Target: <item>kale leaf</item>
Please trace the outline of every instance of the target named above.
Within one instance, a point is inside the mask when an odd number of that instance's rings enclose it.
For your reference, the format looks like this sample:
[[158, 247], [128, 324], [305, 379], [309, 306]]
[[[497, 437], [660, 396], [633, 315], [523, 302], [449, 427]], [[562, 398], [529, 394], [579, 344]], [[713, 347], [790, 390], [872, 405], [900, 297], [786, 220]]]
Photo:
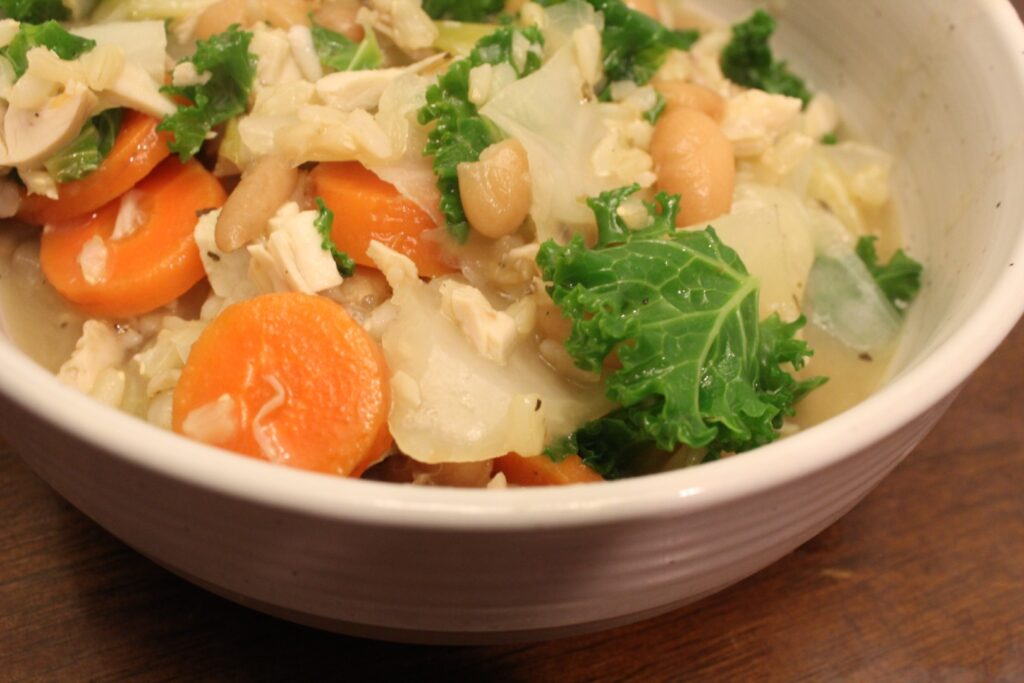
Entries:
[[[479, 114], [477, 108], [469, 99], [469, 75], [472, 68], [485, 64], [509, 63], [514, 68], [519, 78], [524, 77], [540, 67], [543, 36], [536, 27], [523, 28], [503, 27], [478, 41], [469, 56], [452, 64], [426, 92], [426, 104], [418, 111], [418, 119], [421, 125], [436, 124], [429, 133], [424, 155], [433, 155], [433, 166], [441, 196], [440, 204], [449, 234], [460, 243], [468, 239], [469, 227], [459, 193], [457, 168], [460, 163], [476, 161], [488, 146], [500, 140], [502, 135], [494, 124]], [[513, 44], [524, 40], [528, 46], [522, 63], [517, 64], [514, 58]]]
[[775, 61], [769, 42], [776, 28], [775, 18], [762, 10], [758, 10], [747, 20], [732, 27], [732, 39], [721, 52], [721, 65], [724, 75], [737, 84], [748, 87], [801, 99], [806, 106], [812, 96], [804, 81], [789, 71], [785, 61]]
[[588, 0], [593, 7], [604, 14], [604, 26], [602, 33], [603, 63], [606, 77], [609, 82], [630, 80], [642, 85], [648, 83], [660, 67], [671, 49], [688, 50], [699, 37], [698, 31], [680, 31], [672, 30], [642, 12], [630, 9], [622, 0]]
[[9, 61], [17, 78], [24, 74], [28, 67], [27, 54], [30, 49], [36, 47], [44, 47], [50, 49], [62, 60], [73, 60], [96, 47], [96, 41], [71, 34], [55, 21], [51, 20], [38, 24], [22, 23], [18, 32], [7, 46], [0, 48], [0, 55]]
[[44, 162], [44, 166], [49, 174], [59, 183], [63, 183], [83, 178], [97, 169], [110, 152], [120, 128], [122, 117], [122, 109], [117, 108], [106, 110], [93, 117], [85, 124], [77, 137], [53, 156]]
[[[698, 31], [672, 30], [644, 13], [631, 9], [621, 0], [585, 0], [604, 16], [604, 26], [602, 33], [603, 64], [607, 82], [630, 80], [642, 85], [648, 83], [660, 67], [671, 49], [688, 50], [699, 37]], [[567, 0], [547, 0], [540, 3], [545, 6], [558, 4]]]
[[661, 93], [655, 92], [656, 99], [653, 107], [643, 113], [643, 118], [649, 123], [653, 125], [656, 124], [661, 115], [664, 111], [667, 105], [667, 102]]
[[3, 17], [13, 19], [22, 22], [37, 24], [52, 20], [63, 21], [70, 18], [70, 10], [59, 0], [0, 0], [0, 13]]
[[811, 350], [794, 336], [804, 323], [803, 319], [787, 324], [775, 317], [758, 321], [758, 285], [735, 252], [721, 242], [712, 228], [700, 231], [677, 231], [674, 226], [680, 197], [661, 193], [647, 207], [651, 224], [638, 230], [629, 229], [617, 209], [640, 188], [634, 186], [608, 192], [588, 201], [598, 222], [598, 243], [590, 250], [579, 235], [564, 247], [550, 241], [543, 244], [537, 259], [552, 298], [573, 325], [565, 347], [580, 368], [599, 373], [613, 355], [621, 367], [606, 377], [606, 396], [622, 407], [550, 447], [547, 454], [555, 458], [574, 452], [607, 477], [622, 476], [639, 450], [656, 448], [670, 452], [681, 445], [706, 449], [709, 457], [749, 450], [775, 440], [783, 418], [793, 414], [795, 403], [825, 380], [796, 380], [784, 366], [802, 367]]
[[503, 0], [424, 0], [423, 9], [431, 18], [439, 20], [452, 20], [466, 22], [478, 22], [485, 21], [488, 17], [500, 13], [504, 6]]
[[373, 30], [367, 27], [362, 41], [357, 43], [342, 34], [321, 26], [314, 21], [310, 28], [315, 50], [322, 65], [335, 71], [352, 71], [376, 69], [382, 64], [382, 53]]
[[899, 310], [905, 309], [913, 300], [921, 289], [922, 264], [911, 258], [901, 249], [894, 253], [888, 264], [883, 264], [879, 262], [875, 246], [876, 236], [863, 236], [857, 241], [856, 252], [888, 300]]
[[317, 197], [315, 201], [318, 209], [318, 214], [314, 221], [314, 226], [322, 237], [322, 248], [330, 253], [334, 260], [339, 272], [343, 276], [348, 277], [354, 275], [356, 263], [347, 254], [338, 249], [332, 238], [332, 231], [334, 216], [333, 212], [328, 208], [322, 198]]
[[210, 78], [204, 83], [185, 86], [165, 86], [162, 90], [167, 93], [187, 99], [191, 104], [182, 106], [159, 124], [158, 130], [170, 131], [175, 138], [168, 145], [184, 161], [195, 155], [213, 127], [245, 112], [256, 69], [256, 58], [248, 50], [253, 33], [239, 30], [238, 25], [233, 25], [224, 32], [198, 42], [194, 54], [184, 60], [192, 62], [198, 74], [209, 72]]

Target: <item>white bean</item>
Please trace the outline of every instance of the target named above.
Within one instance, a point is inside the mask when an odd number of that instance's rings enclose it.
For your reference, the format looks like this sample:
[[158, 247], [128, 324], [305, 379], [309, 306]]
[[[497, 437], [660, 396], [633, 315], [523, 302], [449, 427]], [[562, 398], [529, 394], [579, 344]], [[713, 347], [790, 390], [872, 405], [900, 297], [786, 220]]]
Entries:
[[457, 170], [461, 199], [467, 218], [474, 229], [489, 238], [499, 238], [515, 232], [527, 217], [531, 202], [531, 187], [527, 153], [521, 144], [512, 138], [486, 148], [477, 162], [460, 163]]
[[735, 182], [735, 160], [731, 144], [715, 121], [702, 112], [684, 108], [666, 110], [656, 125], [651, 145], [651, 154], [657, 179], [657, 189], [681, 196], [680, 211], [677, 221], [679, 226], [691, 225], [716, 218], [730, 212]]

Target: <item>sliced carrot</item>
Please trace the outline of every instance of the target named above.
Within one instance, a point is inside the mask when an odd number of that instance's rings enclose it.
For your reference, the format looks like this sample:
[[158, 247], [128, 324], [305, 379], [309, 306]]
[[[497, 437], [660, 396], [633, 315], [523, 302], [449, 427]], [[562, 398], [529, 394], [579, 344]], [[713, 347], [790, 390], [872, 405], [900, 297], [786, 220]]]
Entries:
[[305, 469], [356, 477], [377, 460], [390, 444], [386, 423], [390, 404], [389, 375], [381, 347], [337, 304], [325, 298], [298, 293], [267, 294], [226, 308], [197, 339], [174, 393], [173, 429], [198, 439], [203, 437], [186, 429], [186, 419], [195, 411], [230, 396], [235, 423], [227, 430], [203, 440], [242, 454]]
[[453, 271], [444, 258], [442, 245], [426, 233], [436, 230], [436, 226], [428, 214], [396, 189], [357, 162], [332, 163], [320, 163], [309, 175], [314, 196], [320, 196], [335, 215], [332, 232], [332, 238], [340, 250], [347, 253], [360, 265], [375, 267], [375, 263], [365, 254], [371, 240], [377, 240], [394, 250], [407, 256], [415, 263], [421, 276], [436, 277]]
[[115, 238], [114, 231], [123, 198], [119, 198], [86, 216], [47, 226], [41, 237], [40, 259], [44, 275], [61, 295], [91, 315], [120, 318], [145, 313], [167, 304], [182, 295], [203, 278], [205, 274], [193, 234], [198, 212], [221, 206], [227, 197], [218, 180], [194, 160], [182, 165], [176, 158], [167, 160], [140, 183], [129, 196], [137, 208], [137, 227], [129, 234]]
[[510, 484], [522, 486], [545, 486], [600, 482], [604, 479], [595, 471], [586, 465], [578, 455], [571, 455], [557, 463], [545, 456], [524, 457], [514, 453], [510, 453], [495, 460], [495, 471], [503, 473]]
[[110, 153], [95, 171], [81, 179], [58, 185], [58, 199], [50, 199], [41, 195], [28, 195], [23, 198], [17, 217], [28, 223], [39, 225], [63, 221], [93, 212], [129, 190], [145, 177], [170, 153], [167, 144], [169, 134], [156, 131], [158, 119], [133, 111], [126, 111], [121, 126]]

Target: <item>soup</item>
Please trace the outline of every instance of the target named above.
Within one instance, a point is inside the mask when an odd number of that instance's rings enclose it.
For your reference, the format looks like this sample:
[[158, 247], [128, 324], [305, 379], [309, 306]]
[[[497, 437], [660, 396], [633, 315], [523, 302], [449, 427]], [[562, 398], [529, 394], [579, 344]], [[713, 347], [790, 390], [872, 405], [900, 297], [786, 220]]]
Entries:
[[[890, 195], [891, 156], [851, 135], [829, 95], [813, 91], [768, 46], [775, 20], [761, 11], [729, 28], [611, 0], [521, 5], [499, 22], [493, 2], [454, 7], [403, 0], [247, 3], [220, 0], [184, 17], [109, 0], [69, 25], [4, 22], [0, 37], [7, 74], [7, 165], [15, 169], [0, 188], [0, 208], [11, 220], [0, 232], [0, 306], [10, 338], [63, 381], [98, 400], [196, 440], [271, 462], [338, 475], [420, 484], [491, 487], [582, 483], [649, 474], [739, 454], [834, 416], [863, 399], [881, 383], [907, 308], [920, 286], [921, 266], [902, 251]], [[51, 123], [43, 135], [30, 122], [41, 116]]]

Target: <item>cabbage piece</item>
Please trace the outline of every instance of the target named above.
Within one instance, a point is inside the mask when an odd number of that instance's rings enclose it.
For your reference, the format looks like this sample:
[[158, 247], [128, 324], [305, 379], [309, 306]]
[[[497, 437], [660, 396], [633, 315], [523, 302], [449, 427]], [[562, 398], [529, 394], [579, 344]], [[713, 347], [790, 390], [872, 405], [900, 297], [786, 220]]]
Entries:
[[858, 256], [851, 252], [819, 257], [812, 268], [807, 289], [807, 302], [812, 323], [849, 347], [864, 352], [882, 349], [895, 341], [900, 329], [900, 317], [875, 282]]
[[892, 158], [888, 153], [869, 145], [853, 142], [846, 142], [836, 145], [820, 145], [813, 157], [813, 168], [807, 189], [810, 198], [823, 203], [839, 218], [851, 235], [858, 237], [866, 233], [864, 211], [878, 209], [890, 200], [890, 182]]
[[821, 148], [822, 152], [843, 179], [851, 196], [866, 207], [877, 208], [889, 201], [891, 190], [890, 179], [893, 160], [891, 155], [873, 146], [856, 142], [845, 142]]
[[425, 104], [425, 93], [429, 80], [410, 71], [391, 82], [381, 95], [375, 119], [391, 142], [392, 157], [385, 159], [362, 159], [363, 163], [381, 179], [395, 186], [398, 191], [431, 216], [436, 226], [444, 226], [444, 217], [440, 210], [440, 194], [430, 158], [421, 154], [428, 138], [425, 129], [416, 122], [417, 111]]
[[[777, 312], [784, 321], [793, 321], [799, 318], [806, 283], [815, 258], [814, 234], [807, 211], [799, 198], [789, 191], [756, 184], [741, 184], [737, 189], [732, 212], [712, 222], [713, 227], [721, 240], [737, 252], [750, 273], [760, 281], [759, 316], [763, 319]], [[693, 227], [704, 228], [704, 223]]]
[[124, 53], [125, 62], [139, 66], [158, 83], [163, 83], [166, 69], [166, 51], [167, 45], [165, 24], [161, 21], [123, 21], [72, 28], [70, 32], [81, 37], [96, 41], [97, 45], [113, 45], [121, 48]]
[[[637, 181], [636, 177], [623, 177], [622, 169], [615, 166], [598, 170], [593, 162], [594, 151], [602, 149], [601, 142], [614, 133], [608, 123], [620, 105], [587, 101], [582, 98], [584, 82], [571, 50], [567, 48], [557, 53], [541, 69], [501, 90], [481, 109], [481, 113], [500, 127], [504, 133], [522, 143], [528, 154], [532, 188], [531, 215], [536, 225], [538, 240], [555, 239], [565, 242], [571, 234], [593, 225], [593, 216], [585, 202], [586, 198]], [[569, 233], [560, 232], [561, 225], [569, 226]]]
[[812, 212], [818, 254], [808, 280], [805, 298], [806, 309], [812, 323], [848, 347], [862, 352], [877, 351], [894, 342], [901, 328], [901, 319], [898, 311], [890, 302], [854, 249], [851, 239], [841, 223], [826, 211]]
[[375, 241], [368, 252], [385, 274], [395, 293], [390, 305], [394, 316], [383, 330], [382, 343], [391, 371], [392, 405], [388, 425], [400, 449], [415, 460], [427, 463], [480, 461], [515, 452], [528, 456], [539, 455], [547, 443], [573, 432], [577, 427], [609, 411], [611, 405], [597, 386], [585, 392], [557, 374], [540, 357], [533, 345], [522, 341], [511, 353], [504, 367], [480, 355], [455, 323], [443, 314], [441, 287], [448, 278], [439, 278], [428, 284], [421, 282], [411, 261]]
[[572, 43], [573, 34], [576, 30], [592, 23], [599, 32], [604, 28], [604, 17], [596, 11], [592, 5], [581, 0], [570, 0], [565, 2], [548, 7], [544, 10], [543, 29], [545, 41], [545, 50], [548, 55], [552, 55], [565, 46]]

